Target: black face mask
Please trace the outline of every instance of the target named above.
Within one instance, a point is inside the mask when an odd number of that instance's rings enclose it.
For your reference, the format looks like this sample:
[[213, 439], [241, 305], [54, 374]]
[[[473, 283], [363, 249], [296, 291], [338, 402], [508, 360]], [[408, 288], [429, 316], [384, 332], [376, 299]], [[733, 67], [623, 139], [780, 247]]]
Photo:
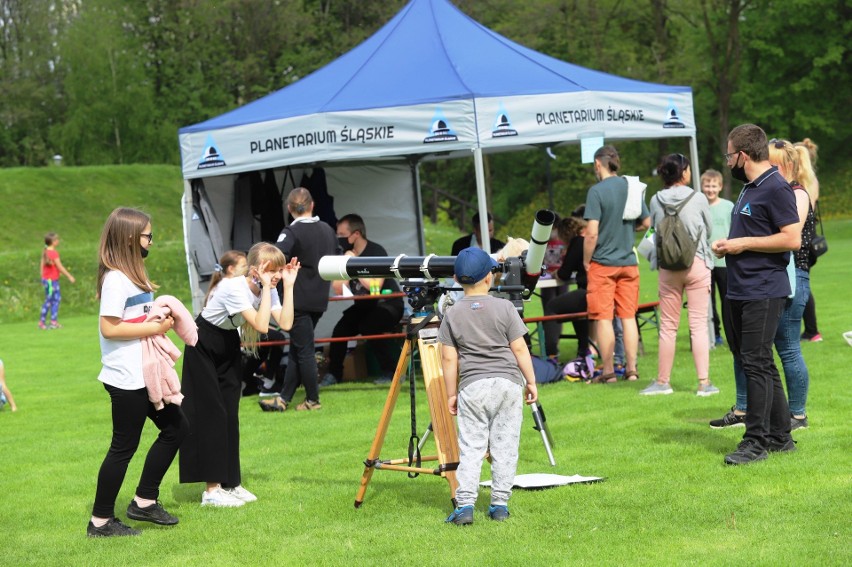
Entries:
[[143, 259], [147, 258], [149, 254], [149, 250], [143, 247], [141, 247], [141, 255]]
[[750, 180], [746, 177], [744, 166], [735, 166], [731, 168], [731, 174], [733, 178], [738, 180], [744, 183], [748, 183]]
[[744, 183], [748, 183], [750, 181], [747, 177], [745, 173], [744, 166], [740, 166], [736, 165], [739, 161], [739, 154], [734, 166], [731, 169], [731, 174], [733, 178], [740, 181]]
[[338, 237], [339, 246], [343, 252], [350, 251], [354, 249], [354, 245], [349, 242], [348, 237]]

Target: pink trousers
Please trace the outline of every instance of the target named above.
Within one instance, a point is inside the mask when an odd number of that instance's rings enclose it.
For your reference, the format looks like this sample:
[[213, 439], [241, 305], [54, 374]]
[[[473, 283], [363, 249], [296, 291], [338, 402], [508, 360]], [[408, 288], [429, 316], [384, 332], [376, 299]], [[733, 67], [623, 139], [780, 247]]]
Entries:
[[692, 353], [698, 379], [709, 378], [709, 342], [708, 319], [711, 279], [711, 271], [700, 257], [696, 257], [692, 265], [688, 270], [672, 271], [660, 268], [659, 275], [660, 320], [658, 371], [658, 381], [665, 383], [670, 381], [675, 351], [675, 345], [683, 302], [683, 296], [686, 292]]

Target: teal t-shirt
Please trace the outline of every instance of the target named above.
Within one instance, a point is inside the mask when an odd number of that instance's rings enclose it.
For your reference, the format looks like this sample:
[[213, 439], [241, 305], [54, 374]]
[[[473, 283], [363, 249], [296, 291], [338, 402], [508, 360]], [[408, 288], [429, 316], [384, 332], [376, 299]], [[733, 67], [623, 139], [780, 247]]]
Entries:
[[[710, 212], [712, 223], [712, 230], [710, 236], [710, 243], [720, 239], [727, 239], [731, 224], [731, 215], [734, 207], [734, 203], [728, 199], [719, 198], [716, 203], [710, 206]], [[714, 267], [726, 267], [725, 258], [716, 258], [714, 254]]]
[[586, 220], [597, 220], [599, 224], [597, 245], [592, 257], [594, 262], [607, 266], [628, 266], [637, 265], [637, 258], [633, 251], [636, 234], [635, 227], [637, 221], [643, 220], [650, 215], [646, 204], [643, 200], [640, 218], [635, 220], [622, 220], [628, 192], [627, 181], [621, 176], [611, 176], [592, 186], [588, 191], [584, 216]]

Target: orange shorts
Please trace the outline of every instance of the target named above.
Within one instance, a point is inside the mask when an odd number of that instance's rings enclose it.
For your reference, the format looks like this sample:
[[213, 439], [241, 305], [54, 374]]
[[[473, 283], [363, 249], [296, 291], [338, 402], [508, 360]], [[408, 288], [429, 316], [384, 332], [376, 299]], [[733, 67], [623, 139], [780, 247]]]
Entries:
[[592, 261], [587, 274], [588, 279], [587, 290], [587, 309], [590, 320], [609, 320], [613, 318], [613, 313], [617, 317], [623, 319], [634, 318], [638, 309], [639, 287], [639, 275], [638, 266], [605, 266]]

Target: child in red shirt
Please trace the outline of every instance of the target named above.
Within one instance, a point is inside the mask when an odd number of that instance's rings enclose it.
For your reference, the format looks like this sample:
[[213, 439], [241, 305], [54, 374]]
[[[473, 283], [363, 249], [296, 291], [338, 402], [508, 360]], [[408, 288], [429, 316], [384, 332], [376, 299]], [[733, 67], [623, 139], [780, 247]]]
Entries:
[[[42, 281], [45, 291], [45, 300], [41, 310], [39, 329], [56, 329], [61, 327], [57, 321], [59, 306], [61, 299], [60, 287], [59, 283], [60, 273], [64, 275], [74, 284], [75, 278], [65, 269], [60, 260], [58, 251], [56, 249], [60, 242], [59, 236], [52, 232], [45, 235], [45, 248], [42, 255], [40, 264]], [[46, 326], [46, 317], [49, 310], [51, 317], [50, 327]]]

